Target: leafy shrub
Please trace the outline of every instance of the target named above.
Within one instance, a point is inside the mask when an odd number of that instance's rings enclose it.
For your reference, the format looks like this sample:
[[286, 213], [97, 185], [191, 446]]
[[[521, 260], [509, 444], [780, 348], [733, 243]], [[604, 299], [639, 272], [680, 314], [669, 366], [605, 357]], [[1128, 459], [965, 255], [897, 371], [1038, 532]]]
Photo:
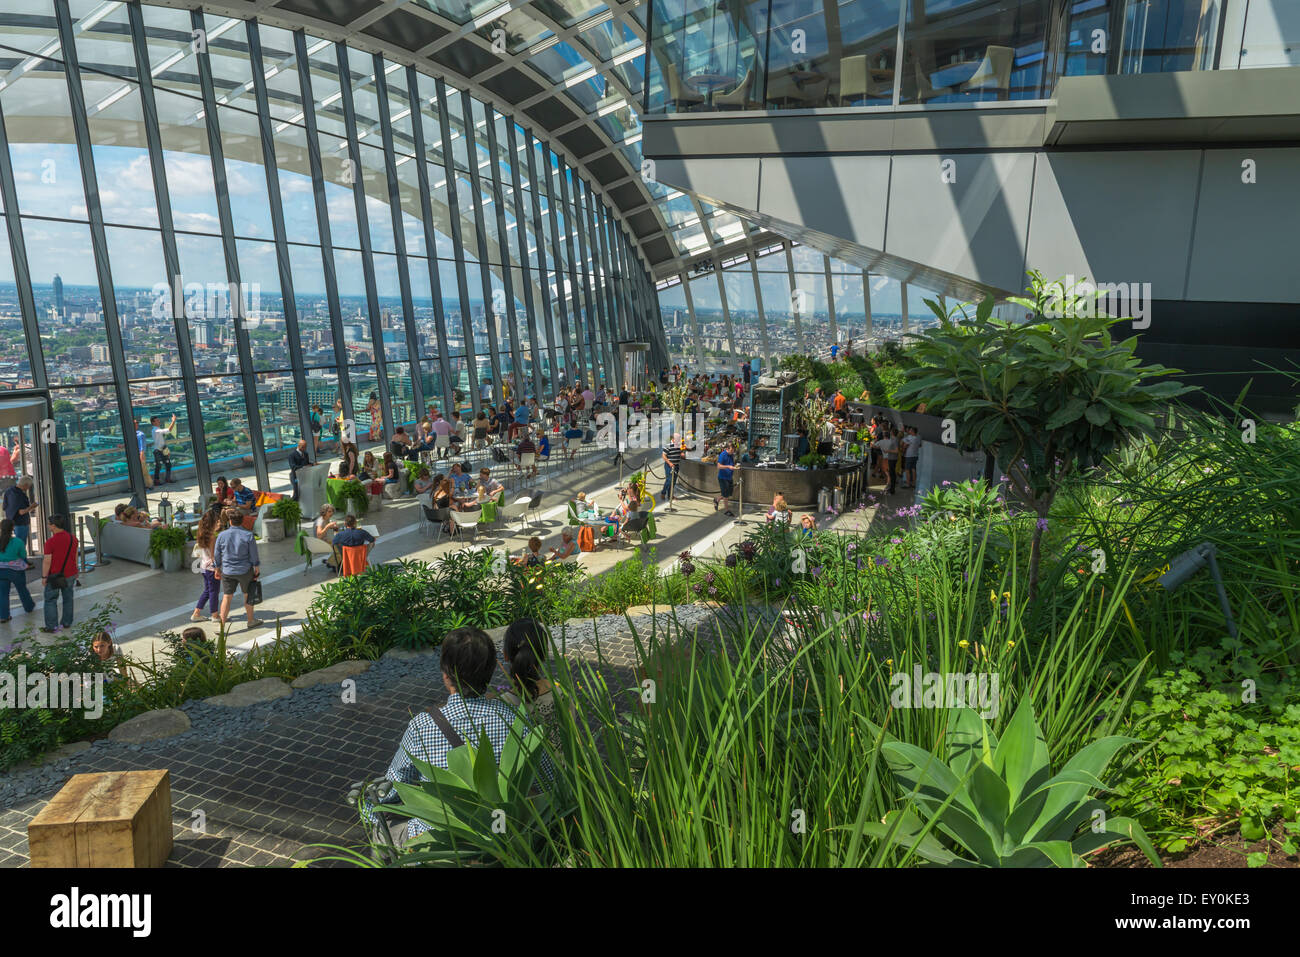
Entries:
[[952, 516], [970, 521], [981, 521], [1000, 512], [998, 489], [985, 486], [978, 478], [957, 483], [946, 482], [927, 491], [921, 499], [921, 515], [928, 520], [942, 516]]
[[[1053, 777], [1048, 750], [1029, 701], [1024, 699], [1000, 739], [972, 708], [951, 708], [943, 759], [911, 744], [889, 738], [881, 748], [892, 773], [908, 794], [905, 809], [891, 811], [883, 823], [865, 825], [866, 833], [900, 846], [934, 864], [994, 867], [1052, 866], [1083, 867], [1083, 855], [1130, 837], [1157, 867], [1161, 864], [1140, 824], [1124, 817], [1106, 817], [1106, 804], [1090, 795], [1103, 788], [1100, 778], [1116, 754], [1137, 739], [1110, 735], [1085, 746]], [[961, 857], [932, 833], [937, 831], [970, 856]]]
[[161, 526], [152, 530], [146, 555], [152, 560], [158, 563], [162, 562], [163, 554], [168, 551], [182, 551], [188, 541], [188, 532], [183, 528], [176, 526]]
[[285, 496], [271, 505], [270, 512], [271, 516], [281, 520], [287, 533], [292, 534], [294, 529], [298, 528], [301, 523], [302, 511], [300, 503], [291, 497]]
[[118, 720], [125, 688], [110, 664], [106, 666], [92, 651], [92, 638], [102, 630], [112, 630], [111, 618], [119, 609], [115, 598], [94, 606], [89, 617], [47, 646], [37, 644], [28, 633], [24, 635], [26, 650], [13, 649], [0, 656], [0, 689], [17, 692], [20, 665], [26, 674], [89, 676], [93, 682], [95, 674], [104, 674], [104, 713], [97, 718], [86, 718], [85, 710], [44, 707], [16, 708], [17, 701], [0, 706], [0, 771], [69, 742], [106, 733]]

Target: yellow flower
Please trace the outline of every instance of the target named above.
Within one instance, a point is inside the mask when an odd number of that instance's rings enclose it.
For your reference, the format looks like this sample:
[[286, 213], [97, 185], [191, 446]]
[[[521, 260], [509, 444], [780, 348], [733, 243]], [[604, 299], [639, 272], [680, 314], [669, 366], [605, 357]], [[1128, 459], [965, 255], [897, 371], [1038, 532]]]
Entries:
[[893, 663], [892, 659], [886, 659], [885, 662], [886, 665], [892, 666]]
[[963, 639], [958, 642], [958, 646], [963, 649], [969, 646], [969, 641]]
[[990, 602], [996, 602], [997, 598], [996, 594], [991, 588], [990, 593]]
[[1008, 650], [1015, 648], [1015, 642], [1012, 640], [1008, 640], [1007, 645]]

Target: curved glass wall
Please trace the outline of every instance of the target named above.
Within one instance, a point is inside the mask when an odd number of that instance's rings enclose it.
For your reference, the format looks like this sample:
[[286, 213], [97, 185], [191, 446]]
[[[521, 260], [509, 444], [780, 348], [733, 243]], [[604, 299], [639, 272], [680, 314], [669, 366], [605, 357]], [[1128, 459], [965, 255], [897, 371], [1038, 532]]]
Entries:
[[[340, 407], [363, 439], [392, 426], [415, 423], [431, 407], [472, 409], [503, 397], [552, 393], [562, 383], [612, 376], [610, 344], [619, 340], [602, 297], [607, 282], [629, 303], [635, 286], [650, 282], [608, 207], [537, 138], [489, 106], [414, 70], [318, 37], [208, 13], [100, 0], [17, 0], [0, 13], [0, 106], [7, 149], [0, 151], [0, 198], [14, 197], [0, 215], [0, 388], [49, 387], [69, 489], [127, 479], [138, 426], [154, 415], [177, 416], [176, 470], [215, 474], [228, 463], [266, 473], [268, 460], [296, 445], [320, 405], [327, 435]], [[564, 338], [557, 337], [543, 308], [549, 298], [564, 307]], [[534, 218], [534, 191], [543, 192], [542, 212], [557, 215], [558, 235]], [[658, 315], [636, 316], [633, 336], [654, 335]], [[540, 184], [528, 175], [530, 143], [536, 153]], [[609, 34], [610, 48], [622, 50], [628, 38]]]
[[1023, 102], [1050, 98], [1061, 75], [1123, 74], [1300, 65], [1300, 15], [1293, 0], [1258, 0], [1249, 4], [1209, 0], [823, 0], [809, 4], [800, 0], [655, 0], [650, 21], [645, 104], [647, 113], [968, 104], [986, 102]]

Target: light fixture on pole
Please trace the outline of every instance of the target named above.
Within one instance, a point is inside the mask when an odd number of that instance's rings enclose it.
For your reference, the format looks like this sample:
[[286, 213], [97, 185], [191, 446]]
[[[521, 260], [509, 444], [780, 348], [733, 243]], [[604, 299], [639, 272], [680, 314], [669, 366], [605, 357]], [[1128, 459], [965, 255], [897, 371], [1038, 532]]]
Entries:
[[1216, 558], [1216, 548], [1213, 543], [1205, 542], [1191, 548], [1172, 560], [1167, 571], [1158, 579], [1158, 583], [1167, 591], [1172, 592], [1189, 579], [1207, 564], [1214, 580], [1218, 596], [1230, 636], [1234, 639], [1238, 637], [1238, 633]]

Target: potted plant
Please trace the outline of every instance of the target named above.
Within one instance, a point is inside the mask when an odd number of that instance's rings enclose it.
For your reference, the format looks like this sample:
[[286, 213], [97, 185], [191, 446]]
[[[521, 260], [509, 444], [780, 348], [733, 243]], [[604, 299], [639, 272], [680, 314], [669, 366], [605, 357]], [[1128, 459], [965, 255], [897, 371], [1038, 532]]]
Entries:
[[281, 540], [279, 536], [292, 534], [300, 526], [302, 515], [302, 510], [299, 502], [289, 497], [284, 497], [272, 504], [269, 510], [269, 517], [278, 520], [284, 532], [277, 532], [274, 526], [264, 525], [268, 541], [276, 541]]
[[364, 515], [368, 509], [369, 501], [369, 492], [365, 485], [358, 479], [352, 478], [343, 483], [339, 491], [340, 498], [343, 502], [346, 514], [357, 516]]
[[809, 453], [798, 459], [798, 464], [803, 467], [809, 469], [819, 469], [824, 468], [827, 462], [827, 456], [814, 453]]
[[163, 526], [152, 530], [147, 555], [154, 567], [161, 565], [164, 571], [179, 571], [183, 564], [184, 558], [183, 551], [188, 539], [188, 534], [184, 528], [169, 526]]

